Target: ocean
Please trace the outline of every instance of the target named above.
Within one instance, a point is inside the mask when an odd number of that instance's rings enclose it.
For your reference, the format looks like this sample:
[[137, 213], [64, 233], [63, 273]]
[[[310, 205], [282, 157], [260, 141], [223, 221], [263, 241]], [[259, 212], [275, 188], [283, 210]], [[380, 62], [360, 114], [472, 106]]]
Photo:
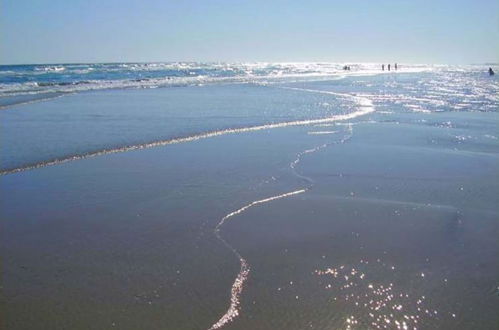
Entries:
[[[342, 64], [312, 63], [270, 64], [266, 63], [244, 64], [156, 63], [134, 64], [116, 64], [75, 64], [0, 66], [0, 105], [7, 110], [13, 107], [16, 111], [1, 111], [3, 127], [1, 137], [3, 141], [1, 172], [5, 172], [92, 155], [170, 143], [176, 140], [261, 126], [318, 120], [325, 120], [336, 115], [353, 114], [361, 109], [359, 115], [373, 102], [380, 108], [395, 107], [411, 112], [480, 111], [497, 111], [498, 81], [485, 75], [483, 66], [458, 66], [400, 65], [400, 71], [384, 71], [382, 76], [378, 64], [353, 65], [347, 73]], [[57, 96], [67, 96], [51, 103], [38, 103], [34, 105], [35, 111], [14, 105], [46, 100]], [[26, 117], [20, 115], [26, 111], [31, 113]]]
[[351, 70], [343, 70], [343, 63], [112, 63], [0, 66], [0, 213], [2, 225], [1, 253], [3, 265], [2, 302], [7, 328], [136, 329], [332, 329], [495, 329], [499, 323], [499, 207], [499, 79], [486, 73], [489, 65], [398, 65], [398, 70], [382, 71], [380, 63], [350, 64]]

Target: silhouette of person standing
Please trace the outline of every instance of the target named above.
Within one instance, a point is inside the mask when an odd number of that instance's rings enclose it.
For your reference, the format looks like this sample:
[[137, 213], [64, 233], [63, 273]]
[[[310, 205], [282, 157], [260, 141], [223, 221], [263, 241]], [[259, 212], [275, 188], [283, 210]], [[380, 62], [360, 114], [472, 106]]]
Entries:
[[382, 71], [384, 71], [385, 67], [384, 63], [383, 65], [382, 63]]
[[395, 63], [394, 66], [395, 70], [399, 69], [398, 68], [397, 63]]
[[390, 71], [390, 64], [388, 64], [387, 69], [388, 67], [388, 71]]

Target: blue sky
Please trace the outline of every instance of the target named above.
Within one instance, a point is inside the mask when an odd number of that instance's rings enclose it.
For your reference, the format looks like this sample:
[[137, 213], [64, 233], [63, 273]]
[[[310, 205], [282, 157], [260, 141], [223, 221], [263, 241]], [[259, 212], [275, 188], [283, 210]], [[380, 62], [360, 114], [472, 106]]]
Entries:
[[27, 63], [154, 61], [321, 61], [441, 63], [470, 63], [499, 62], [499, 0], [460, 0], [406, 1], [402, 0], [298, 1], [266, 1], [208, 0], [202, 1], [114, 0], [1, 0], [0, 5], [0, 64]]

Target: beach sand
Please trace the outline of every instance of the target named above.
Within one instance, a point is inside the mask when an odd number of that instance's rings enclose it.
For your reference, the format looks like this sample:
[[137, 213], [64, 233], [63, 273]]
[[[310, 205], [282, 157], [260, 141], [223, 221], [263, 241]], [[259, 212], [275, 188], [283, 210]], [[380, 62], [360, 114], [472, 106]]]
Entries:
[[[380, 326], [432, 329], [495, 329], [499, 323], [498, 305], [499, 251], [499, 183], [498, 140], [492, 137], [499, 121], [497, 113], [474, 112], [432, 113], [373, 112], [356, 118], [323, 124], [300, 125], [222, 135], [189, 142], [96, 157], [1, 176], [2, 250], [2, 308], [7, 329], [112, 329], [209, 329], [229, 310], [232, 286], [241, 266], [237, 253], [247, 262], [249, 271], [236, 298], [238, 314], [223, 323], [225, 329], [376, 328]], [[247, 206], [218, 226], [223, 218]], [[286, 197], [271, 199], [291, 192], [300, 192]]]

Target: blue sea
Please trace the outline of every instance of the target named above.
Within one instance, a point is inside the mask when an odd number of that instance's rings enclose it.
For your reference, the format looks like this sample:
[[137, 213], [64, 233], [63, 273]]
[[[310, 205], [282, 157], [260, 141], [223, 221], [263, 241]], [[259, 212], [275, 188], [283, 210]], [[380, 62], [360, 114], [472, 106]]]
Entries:
[[486, 71], [491, 64], [458, 66], [399, 63], [397, 70], [381, 70], [381, 63], [177, 63], [64, 64], [0, 66], [0, 204], [3, 311], [8, 329], [325, 329], [497, 329], [499, 318], [499, 79]]
[[[173, 63], [125, 63], [71, 64], [19, 65], [0, 65], [0, 106], [4, 107], [8, 105], [70, 93], [93, 90], [131, 88], [147, 88], [192, 86], [205, 84], [238, 82], [245, 83], [261, 83], [337, 77], [352, 75], [378, 74], [381, 70], [381, 64], [376, 63], [348, 64], [351, 70], [347, 71], [343, 70], [346, 63], [213, 63], [175, 62]], [[473, 65], [461, 66], [414, 64], [399, 64], [400, 71], [406, 72], [440, 72], [444, 74], [461, 73], [476, 73], [477, 76], [486, 71], [488, 65]], [[392, 64], [392, 73], [394, 68]]]
[[[270, 80], [279, 79], [334, 75], [341, 73], [343, 64], [315, 63], [304, 64], [300, 63], [243, 63], [237, 64], [215, 63], [108, 63], [104, 64], [64, 64], [42, 65], [24, 65], [0, 66], [0, 93], [1, 97], [0, 106], [29, 100], [82, 91], [118, 88], [150, 88], [201, 85], [209, 83], [238, 82], [264, 82]], [[353, 67], [359, 70], [368, 70], [375, 66], [364, 65]]]
[[[179, 138], [185, 138], [227, 130], [311, 120], [326, 120], [335, 115], [353, 113], [362, 109], [362, 102], [373, 103], [381, 110], [392, 107], [414, 113], [458, 111], [496, 112], [499, 88], [497, 78], [488, 76], [484, 65], [455, 66], [439, 65], [399, 65], [399, 70], [381, 71], [380, 64], [352, 64], [349, 71], [343, 70], [344, 63], [243, 63], [239, 64], [207, 63], [111, 63], [107, 64], [68, 64], [0, 66], [0, 99], [2, 130], [1, 136], [3, 143], [1, 170], [5, 172], [91, 155], [167, 143]], [[27, 108], [17, 105], [58, 98], [49, 103], [36, 103]]]

